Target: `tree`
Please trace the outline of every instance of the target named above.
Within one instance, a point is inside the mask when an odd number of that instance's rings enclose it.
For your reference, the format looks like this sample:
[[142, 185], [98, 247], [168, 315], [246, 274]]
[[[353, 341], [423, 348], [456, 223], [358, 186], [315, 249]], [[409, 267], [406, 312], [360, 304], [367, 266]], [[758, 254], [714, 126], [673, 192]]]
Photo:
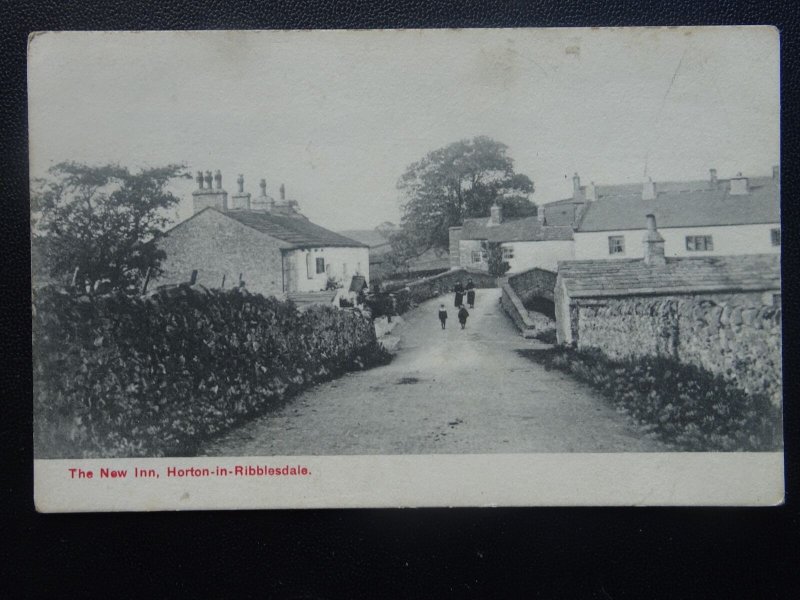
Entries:
[[153, 243], [170, 221], [165, 212], [180, 200], [166, 189], [168, 182], [179, 177], [189, 177], [183, 165], [168, 165], [163, 167], [143, 169], [135, 173], [117, 165], [95, 167], [73, 162], [64, 162], [50, 168], [48, 178], [37, 180], [31, 195], [32, 220], [34, 244], [40, 249], [44, 266], [52, 276], [63, 279], [78, 270], [78, 281], [92, 285], [106, 281], [112, 288], [125, 288], [136, 284], [149, 269], [157, 269], [165, 254]]
[[487, 255], [488, 271], [490, 275], [497, 277], [502, 277], [510, 268], [510, 264], [503, 260], [502, 247], [500, 242], [487, 242], [482, 243], [483, 248]]
[[402, 231], [392, 237], [397, 241], [396, 253], [412, 251], [411, 257], [419, 255], [431, 248], [447, 249], [449, 242], [449, 227], [462, 225], [464, 218], [488, 216], [492, 204], [496, 202], [502, 206], [506, 217], [531, 216], [536, 214], [536, 206], [528, 198], [534, 191], [534, 184], [526, 175], [515, 173], [512, 160], [507, 154], [507, 146], [488, 137], [480, 136], [470, 140], [462, 140], [431, 152], [421, 160], [410, 165], [399, 180], [397, 186], [404, 198], [403, 204]]

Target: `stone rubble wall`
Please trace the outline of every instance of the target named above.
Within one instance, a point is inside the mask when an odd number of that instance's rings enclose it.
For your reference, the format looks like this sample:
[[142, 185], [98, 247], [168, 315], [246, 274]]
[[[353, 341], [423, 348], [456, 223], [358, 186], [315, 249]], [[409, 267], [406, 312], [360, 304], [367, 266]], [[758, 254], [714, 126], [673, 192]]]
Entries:
[[556, 283], [556, 273], [546, 270], [538, 268], [533, 268], [508, 277], [508, 283], [523, 302], [527, 302], [532, 296], [540, 297], [552, 301], [554, 300], [554, 291]]
[[782, 390], [781, 359], [781, 307], [762, 304], [759, 294], [729, 294], [714, 296], [684, 297], [640, 297], [573, 300], [571, 307], [572, 325], [578, 348], [597, 348], [613, 359], [650, 355], [664, 356], [698, 366], [727, 378], [749, 393], [766, 392], [776, 405], [780, 405]]
[[[441, 274], [425, 278], [406, 284], [403, 289], [408, 289], [411, 301], [416, 304], [435, 297], [452, 292], [454, 287], [459, 280], [465, 285], [468, 278], [472, 278], [476, 288], [497, 288], [497, 278], [484, 272], [469, 270], [462, 268], [448, 271]], [[384, 291], [392, 292], [397, 291], [388, 282], [384, 287]]]

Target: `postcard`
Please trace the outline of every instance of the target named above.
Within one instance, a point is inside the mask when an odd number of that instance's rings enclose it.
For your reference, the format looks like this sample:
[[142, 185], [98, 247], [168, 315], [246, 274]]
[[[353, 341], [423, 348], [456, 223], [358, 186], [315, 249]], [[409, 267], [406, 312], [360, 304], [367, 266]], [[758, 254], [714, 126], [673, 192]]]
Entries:
[[257, 31], [46, 32], [31, 34], [28, 49], [35, 505], [42, 512], [128, 511], [314, 507], [772, 505], [783, 503], [779, 34], [772, 26], [736, 27]]

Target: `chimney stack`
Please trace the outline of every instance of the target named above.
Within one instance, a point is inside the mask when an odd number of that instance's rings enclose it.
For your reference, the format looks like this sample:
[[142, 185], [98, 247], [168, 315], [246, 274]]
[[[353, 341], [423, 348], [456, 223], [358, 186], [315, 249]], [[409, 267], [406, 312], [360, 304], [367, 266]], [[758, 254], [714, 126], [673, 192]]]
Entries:
[[[211, 171], [197, 171], [196, 180], [199, 188], [192, 192], [193, 200], [193, 208], [195, 214], [207, 208], [211, 207], [220, 211], [224, 211], [228, 210], [228, 200], [227, 193], [222, 187], [222, 176], [220, 171], [218, 169], [213, 176]], [[216, 181], [216, 189], [214, 189], [214, 181]]]
[[712, 189], [716, 189], [718, 184], [717, 171], [714, 167], [709, 170], [710, 176], [710, 182]]
[[490, 209], [490, 218], [489, 225], [499, 225], [502, 221], [502, 207], [495, 202]]
[[646, 216], [647, 229], [643, 237], [643, 243], [644, 263], [649, 266], [666, 264], [665, 253], [665, 245], [664, 238], [661, 236], [656, 227], [656, 218], [652, 213]]
[[747, 195], [749, 192], [748, 178], [742, 176], [742, 172], [738, 172], [736, 177], [730, 179], [730, 195]]
[[573, 199], [578, 200], [583, 198], [581, 190], [580, 181], [580, 177], [576, 171], [573, 176]]
[[261, 192], [260, 193], [260, 197], [264, 198], [267, 196], [266, 192], [266, 188], [267, 184], [265, 179], [262, 178], [259, 184]]
[[654, 200], [656, 197], [656, 184], [648, 176], [648, 180], [643, 184], [642, 195], [642, 200]]
[[238, 188], [238, 192], [232, 196], [231, 208], [239, 210], [251, 210], [251, 195], [244, 192], [244, 178], [242, 174], [239, 174], [237, 180]]

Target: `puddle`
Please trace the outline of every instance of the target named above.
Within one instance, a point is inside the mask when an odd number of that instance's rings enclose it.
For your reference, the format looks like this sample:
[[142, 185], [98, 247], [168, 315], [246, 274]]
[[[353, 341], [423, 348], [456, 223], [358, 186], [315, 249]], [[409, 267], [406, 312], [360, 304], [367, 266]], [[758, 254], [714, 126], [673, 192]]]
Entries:
[[411, 384], [415, 384], [419, 382], [420, 381], [418, 378], [414, 377], [403, 377], [396, 382], [397, 385]]

